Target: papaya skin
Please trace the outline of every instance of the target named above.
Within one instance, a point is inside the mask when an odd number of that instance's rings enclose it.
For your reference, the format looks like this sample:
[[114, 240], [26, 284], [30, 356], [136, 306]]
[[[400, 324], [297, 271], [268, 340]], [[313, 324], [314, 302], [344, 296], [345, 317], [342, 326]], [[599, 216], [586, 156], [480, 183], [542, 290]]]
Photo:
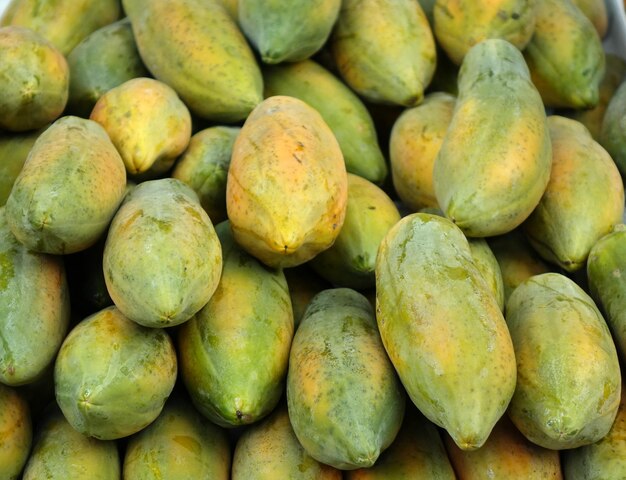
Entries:
[[10, 387], [0, 383], [0, 477], [7, 480], [16, 480], [20, 478], [20, 474], [29, 457], [32, 443], [32, 423], [28, 405], [20, 393]]
[[10, 193], [16, 179], [22, 169], [28, 155], [36, 140], [45, 128], [44, 129], [15, 134], [5, 133], [0, 133], [0, 205], [4, 205]]
[[600, 142], [611, 156], [623, 176], [626, 176], [626, 129], [624, 126], [626, 122], [626, 82], [622, 82], [611, 99], [607, 107], [603, 121], [600, 138]]
[[607, 34], [609, 22], [607, 9], [604, 0], [573, 0], [574, 3], [592, 23], [599, 34], [600, 38], [604, 38]]

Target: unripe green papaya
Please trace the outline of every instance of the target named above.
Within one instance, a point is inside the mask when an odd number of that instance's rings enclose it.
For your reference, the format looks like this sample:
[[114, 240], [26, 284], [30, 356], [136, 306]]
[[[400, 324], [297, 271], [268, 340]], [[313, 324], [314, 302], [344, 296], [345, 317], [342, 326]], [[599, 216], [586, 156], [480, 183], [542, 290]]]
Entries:
[[119, 480], [121, 476], [120, 461], [116, 442], [99, 440], [84, 435], [73, 429], [56, 406], [49, 410], [39, 426], [35, 438], [33, 451], [24, 470], [23, 480], [39, 480], [43, 479], [52, 480]]
[[264, 86], [265, 96], [284, 95], [299, 98], [318, 111], [333, 132], [341, 148], [347, 171], [363, 177], [379, 185], [385, 180], [387, 173], [386, 163], [378, 143], [375, 127], [370, 114], [358, 96], [330, 72], [311, 60], [297, 63], [264, 68]]
[[238, 440], [234, 453], [232, 469], [232, 480], [261, 480], [288, 479], [296, 478], [302, 480], [342, 480], [342, 475], [341, 471], [317, 461], [305, 452], [294, 433], [289, 418], [287, 408], [282, 406], [277, 408], [273, 414], [262, 422], [248, 428]]
[[607, 325], [591, 298], [570, 279], [558, 273], [547, 273], [532, 277], [520, 285], [511, 295], [506, 306], [508, 326], [514, 346], [518, 372], [518, 383], [508, 413], [518, 429], [533, 443], [551, 449], [574, 448], [596, 442], [607, 434], [615, 418], [620, 400], [621, 378], [617, 354]]
[[530, 80], [527, 67], [519, 50], [505, 40], [489, 39], [474, 46], [465, 57], [459, 75], [459, 95], [452, 119], [435, 162], [433, 174], [435, 192], [438, 202], [445, 214], [469, 236], [485, 237], [504, 233], [518, 226], [528, 217], [540, 200], [550, 177], [551, 153], [550, 139], [543, 102]]
[[234, 21], [218, 0], [171, 0], [167, 2], [147, 0], [122, 0], [123, 5], [132, 25], [136, 43], [144, 64], [155, 77], [173, 88], [194, 114], [206, 119], [221, 122], [234, 122], [243, 120], [262, 99], [262, 76], [251, 49]]
[[228, 480], [231, 460], [230, 447], [224, 431], [200, 415], [184, 397], [172, 396], [167, 402], [159, 417], [146, 428], [129, 439], [126, 449], [123, 467], [124, 478], [131, 480], [194, 479]]
[[319, 293], [311, 302], [295, 335], [290, 355], [287, 382], [287, 401], [290, 420], [297, 438], [309, 455], [321, 462], [341, 469], [348, 470], [372, 466], [380, 455], [394, 440], [401, 426], [405, 405], [405, 398], [400, 383], [386, 354], [377, 329], [373, 310], [365, 297], [352, 289], [330, 289]]
[[401, 219], [400, 215], [396, 206], [383, 190], [367, 180], [352, 174], [348, 174], [348, 199], [345, 219], [341, 230], [333, 245], [320, 253], [311, 260], [310, 264], [317, 273], [334, 285], [358, 289], [364, 289], [374, 287], [375, 283], [374, 273], [378, 248], [380, 243], [390, 228]]
[[194, 403], [200, 412], [218, 425], [229, 427], [252, 423], [269, 414], [276, 405], [283, 391], [290, 346], [293, 335], [293, 316], [287, 284], [282, 270], [268, 268], [240, 248], [235, 242], [228, 222], [224, 222], [216, 227], [224, 257], [222, 276], [216, 291], [207, 305], [179, 330], [178, 338], [182, 377]]
[[104, 275], [109, 294], [120, 311], [131, 320], [148, 327], [166, 327], [180, 324], [188, 320], [208, 302], [218, 285], [222, 267], [221, 248], [210, 219], [199, 203], [198, 198], [191, 188], [177, 179], [167, 178], [140, 183], [127, 197], [111, 223], [104, 251], [103, 262]]
[[286, 96], [274, 96], [265, 100], [250, 114], [234, 144], [227, 182], [227, 211], [236, 241], [250, 253], [271, 267], [288, 267], [302, 264], [333, 244], [344, 222], [347, 200], [347, 175], [341, 150], [332, 132], [318, 112], [301, 100]]
[[16, 134], [12, 134], [0, 133], [0, 205], [5, 205], [14, 183], [22, 169], [29, 152], [37, 139], [43, 130], [39, 130]]
[[476, 238], [472, 239], [468, 239], [468, 241], [474, 263], [485, 279], [496, 300], [502, 312], [504, 309], [504, 286], [500, 267], [496, 258], [485, 239]]
[[343, 0], [339, 16], [330, 43], [334, 59], [338, 69], [346, 83], [360, 95], [372, 102], [397, 104], [409, 107], [417, 105], [422, 101], [424, 91], [432, 79], [436, 63], [435, 41], [427, 19], [419, 3], [414, 0]]
[[0, 62], [0, 113], [0, 128], [17, 132], [38, 129], [55, 120], [61, 115], [67, 103], [70, 71], [66, 59], [58, 50], [41, 36], [27, 28], [11, 26], [0, 28], [0, 51], [2, 51], [2, 62]]
[[608, 151], [621, 173], [626, 177], [626, 81], [623, 81], [611, 99], [606, 110], [602, 125], [600, 137], [600, 142], [604, 148]]
[[55, 394], [57, 402], [72, 427], [80, 433], [103, 440], [118, 439], [138, 432], [157, 418], [174, 386], [177, 372], [176, 353], [169, 335], [162, 329], [153, 329], [141, 326], [125, 317], [116, 307], [109, 307], [88, 317], [73, 328], [64, 341], [55, 362]]
[[325, 43], [338, 16], [342, 0], [293, 0], [286, 2], [279, 0], [238, 0], [238, 14], [239, 24], [245, 34], [259, 53], [263, 62], [269, 64], [275, 64], [283, 62], [295, 62], [305, 60], [317, 52]]
[[17, 391], [0, 383], [0, 477], [4, 480], [16, 480], [20, 478], [20, 474], [29, 457], [32, 441], [32, 428], [31, 419], [27, 403]]
[[591, 108], [597, 105], [599, 100], [599, 84], [604, 74], [605, 56], [600, 38], [592, 23], [574, 4], [571, 0], [541, 0], [537, 2], [535, 32], [524, 53], [533, 81], [547, 107]]
[[604, 0], [573, 0], [573, 2], [591, 22], [594, 26], [600, 37], [603, 38], [607, 35], [609, 20], [606, 5]]
[[181, 180], [190, 186], [197, 194], [202, 206], [209, 216], [214, 225], [226, 219], [226, 188], [227, 178], [234, 142], [240, 131], [238, 127], [217, 126], [205, 129], [192, 136], [186, 150], [178, 160], [172, 173], [172, 177]]
[[516, 373], [513, 348], [506, 324], [495, 298], [473, 260], [467, 240], [460, 229], [447, 219], [434, 215], [417, 213], [405, 217], [390, 230], [379, 248], [376, 269], [377, 322], [385, 348], [413, 402], [428, 419], [446, 429], [460, 448], [466, 450], [477, 449], [485, 442], [497, 420], [504, 414], [515, 387]]
[[577, 121], [558, 116], [550, 116], [548, 120], [552, 146], [552, 169], [549, 183], [539, 204], [524, 224], [524, 230], [536, 251], [546, 260], [557, 264], [568, 271], [574, 271], [584, 267], [589, 252], [598, 239], [610, 232], [613, 226], [621, 222], [624, 205], [624, 188], [619, 171], [609, 155], [591, 136], [588, 130]]
[[60, 254], [71, 253], [85, 249], [94, 244], [104, 232], [122, 200], [126, 184], [126, 173], [123, 162], [104, 129], [94, 121], [68, 116], [58, 120], [42, 133], [35, 142], [6, 202], [6, 217], [11, 230], [18, 240], [31, 250], [45, 253]]
[[0, 207], [0, 336], [3, 340], [0, 344], [0, 382], [10, 385], [19, 385], [35, 381], [54, 359], [67, 331], [70, 314], [70, 301], [63, 260], [59, 257], [30, 251], [16, 239], [8, 228], [4, 207]]
[[508, 41], [520, 50], [524, 49], [534, 33], [536, 0], [492, 0], [477, 2], [473, 0], [436, 0], [434, 7], [434, 33], [439, 44], [455, 64], [460, 64], [471, 47], [485, 39], [496, 38]]
[[389, 150], [393, 184], [399, 198], [413, 211], [417, 211], [423, 208], [434, 208], [438, 206], [433, 183], [433, 173], [434, 163], [453, 115], [456, 98], [450, 94], [439, 92], [428, 94], [421, 105], [404, 111], [394, 124], [391, 132]]
[[69, 88], [68, 110], [74, 114], [83, 117], [88, 117], [98, 99], [109, 90], [133, 78], [149, 76], [137, 50], [129, 18], [124, 19], [101, 28], [92, 33], [77, 45], [67, 57], [71, 74]]
[[288, 288], [291, 300], [294, 319], [294, 328], [297, 329], [309, 304], [316, 294], [331, 287], [328, 283], [305, 264], [299, 267], [284, 269], [284, 273], [288, 284]]

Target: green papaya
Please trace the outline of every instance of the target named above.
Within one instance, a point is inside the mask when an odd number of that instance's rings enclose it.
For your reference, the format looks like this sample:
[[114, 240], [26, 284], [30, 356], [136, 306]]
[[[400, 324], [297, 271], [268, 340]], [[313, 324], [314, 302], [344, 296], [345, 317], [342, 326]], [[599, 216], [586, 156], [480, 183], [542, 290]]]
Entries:
[[516, 381], [515, 356], [506, 324], [494, 295], [473, 260], [468, 243], [461, 230], [447, 219], [434, 215], [419, 213], [406, 216], [388, 232], [379, 249], [376, 267], [376, 294], [378, 327], [387, 352], [413, 402], [429, 420], [448, 431], [458, 446], [464, 450], [473, 450], [483, 445], [497, 421], [504, 413], [513, 394]]
[[262, 99], [262, 76], [251, 49], [234, 21], [218, 0], [172, 0], [165, 2], [146, 0], [121, 0], [131, 22], [136, 43], [143, 62], [154, 77], [171, 86], [194, 114], [206, 119], [219, 122], [235, 122], [245, 119], [251, 111]]
[[177, 372], [176, 351], [166, 330], [143, 327], [125, 317], [116, 307], [108, 307], [86, 318], [73, 328], [63, 342], [55, 363], [54, 379], [56, 400], [71, 426], [80, 433], [103, 440], [117, 439], [131, 435], [146, 427], [157, 418], [174, 386]]
[[551, 146], [544, 106], [538, 93], [530, 80], [527, 67], [519, 50], [505, 40], [489, 39], [474, 46], [465, 57], [459, 75], [459, 95], [452, 119], [436, 159], [433, 174], [436, 197], [444, 213], [470, 237], [482, 237], [498, 235], [514, 229], [527, 218], [539, 202], [550, 177]]
[[20, 478], [20, 474], [29, 457], [32, 441], [32, 424], [28, 405], [21, 395], [14, 389], [0, 383], [0, 477], [4, 480], [16, 480]]
[[39, 130], [16, 134], [0, 133], [0, 206], [5, 205], [14, 183], [21, 170], [32, 147], [43, 130]]
[[504, 287], [502, 275], [498, 262], [489, 245], [485, 239], [476, 238], [468, 240], [472, 257], [477, 268], [481, 273], [485, 279], [496, 300], [501, 311], [504, 311]]
[[626, 122], [626, 79], [620, 85], [608, 104], [602, 124], [600, 139], [600, 143], [609, 153], [620, 171], [622, 175], [626, 177], [626, 129], [624, 125]]
[[222, 246], [224, 260], [221, 279], [213, 297], [192, 319], [180, 328], [178, 338], [182, 377], [195, 405], [203, 415], [219, 425], [229, 427], [252, 423], [269, 414], [276, 405], [283, 391], [289, 352], [294, 329], [292, 308], [286, 281], [281, 269], [269, 269], [240, 248], [235, 242], [228, 221], [217, 225], [217, 233]]
[[322, 291], [312, 300], [295, 335], [290, 353], [287, 383], [287, 398], [289, 417], [296, 436], [308, 454], [318, 461], [340, 469], [349, 470], [373, 466], [379, 456], [394, 440], [400, 428], [404, 414], [405, 400], [401, 385], [385, 352], [377, 330], [374, 313], [367, 299], [354, 290], [341, 288]]
[[596, 442], [607, 434], [616, 416], [620, 399], [621, 377], [617, 354], [607, 325], [591, 298], [571, 280], [559, 273], [547, 273], [532, 277], [517, 287], [508, 300], [506, 307], [507, 315], [506, 319], [514, 346], [518, 372], [518, 382], [509, 409], [509, 414], [514, 424], [531, 442], [548, 449], [569, 449]]

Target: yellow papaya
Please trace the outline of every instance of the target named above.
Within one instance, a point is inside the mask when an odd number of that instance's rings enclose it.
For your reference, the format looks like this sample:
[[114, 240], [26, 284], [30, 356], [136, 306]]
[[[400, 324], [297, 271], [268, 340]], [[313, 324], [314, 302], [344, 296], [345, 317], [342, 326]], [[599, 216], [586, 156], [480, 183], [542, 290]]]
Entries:
[[29, 457], [32, 443], [32, 423], [28, 405], [20, 393], [9, 387], [0, 383], [0, 478], [7, 480], [16, 480], [20, 478], [20, 474]]

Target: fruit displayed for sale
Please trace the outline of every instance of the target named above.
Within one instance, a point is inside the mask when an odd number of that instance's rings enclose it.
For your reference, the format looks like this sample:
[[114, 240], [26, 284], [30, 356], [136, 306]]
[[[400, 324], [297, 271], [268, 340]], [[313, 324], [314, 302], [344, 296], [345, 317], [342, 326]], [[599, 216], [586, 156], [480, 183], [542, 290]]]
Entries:
[[485, 239], [478, 238], [468, 239], [469, 245], [473, 261], [475, 265], [480, 272], [487, 283], [494, 296], [501, 311], [504, 311], [504, 286], [500, 267], [496, 258]]
[[602, 0], [573, 0], [574, 3], [592, 23], [599, 34], [600, 38], [604, 38], [607, 34], [609, 21], [608, 14], [605, 2]]
[[626, 175], [626, 81], [623, 81], [611, 99], [607, 107], [603, 121], [600, 136], [600, 142], [610, 155], [616, 164], [622, 175]]
[[0, 206], [5, 204], [17, 177], [22, 169], [28, 155], [36, 140], [43, 130], [37, 130], [20, 133], [0, 133]]
[[17, 480], [29, 456], [32, 442], [32, 431], [31, 418], [28, 405], [22, 396], [15, 390], [0, 383], [0, 478], [8, 480]]

